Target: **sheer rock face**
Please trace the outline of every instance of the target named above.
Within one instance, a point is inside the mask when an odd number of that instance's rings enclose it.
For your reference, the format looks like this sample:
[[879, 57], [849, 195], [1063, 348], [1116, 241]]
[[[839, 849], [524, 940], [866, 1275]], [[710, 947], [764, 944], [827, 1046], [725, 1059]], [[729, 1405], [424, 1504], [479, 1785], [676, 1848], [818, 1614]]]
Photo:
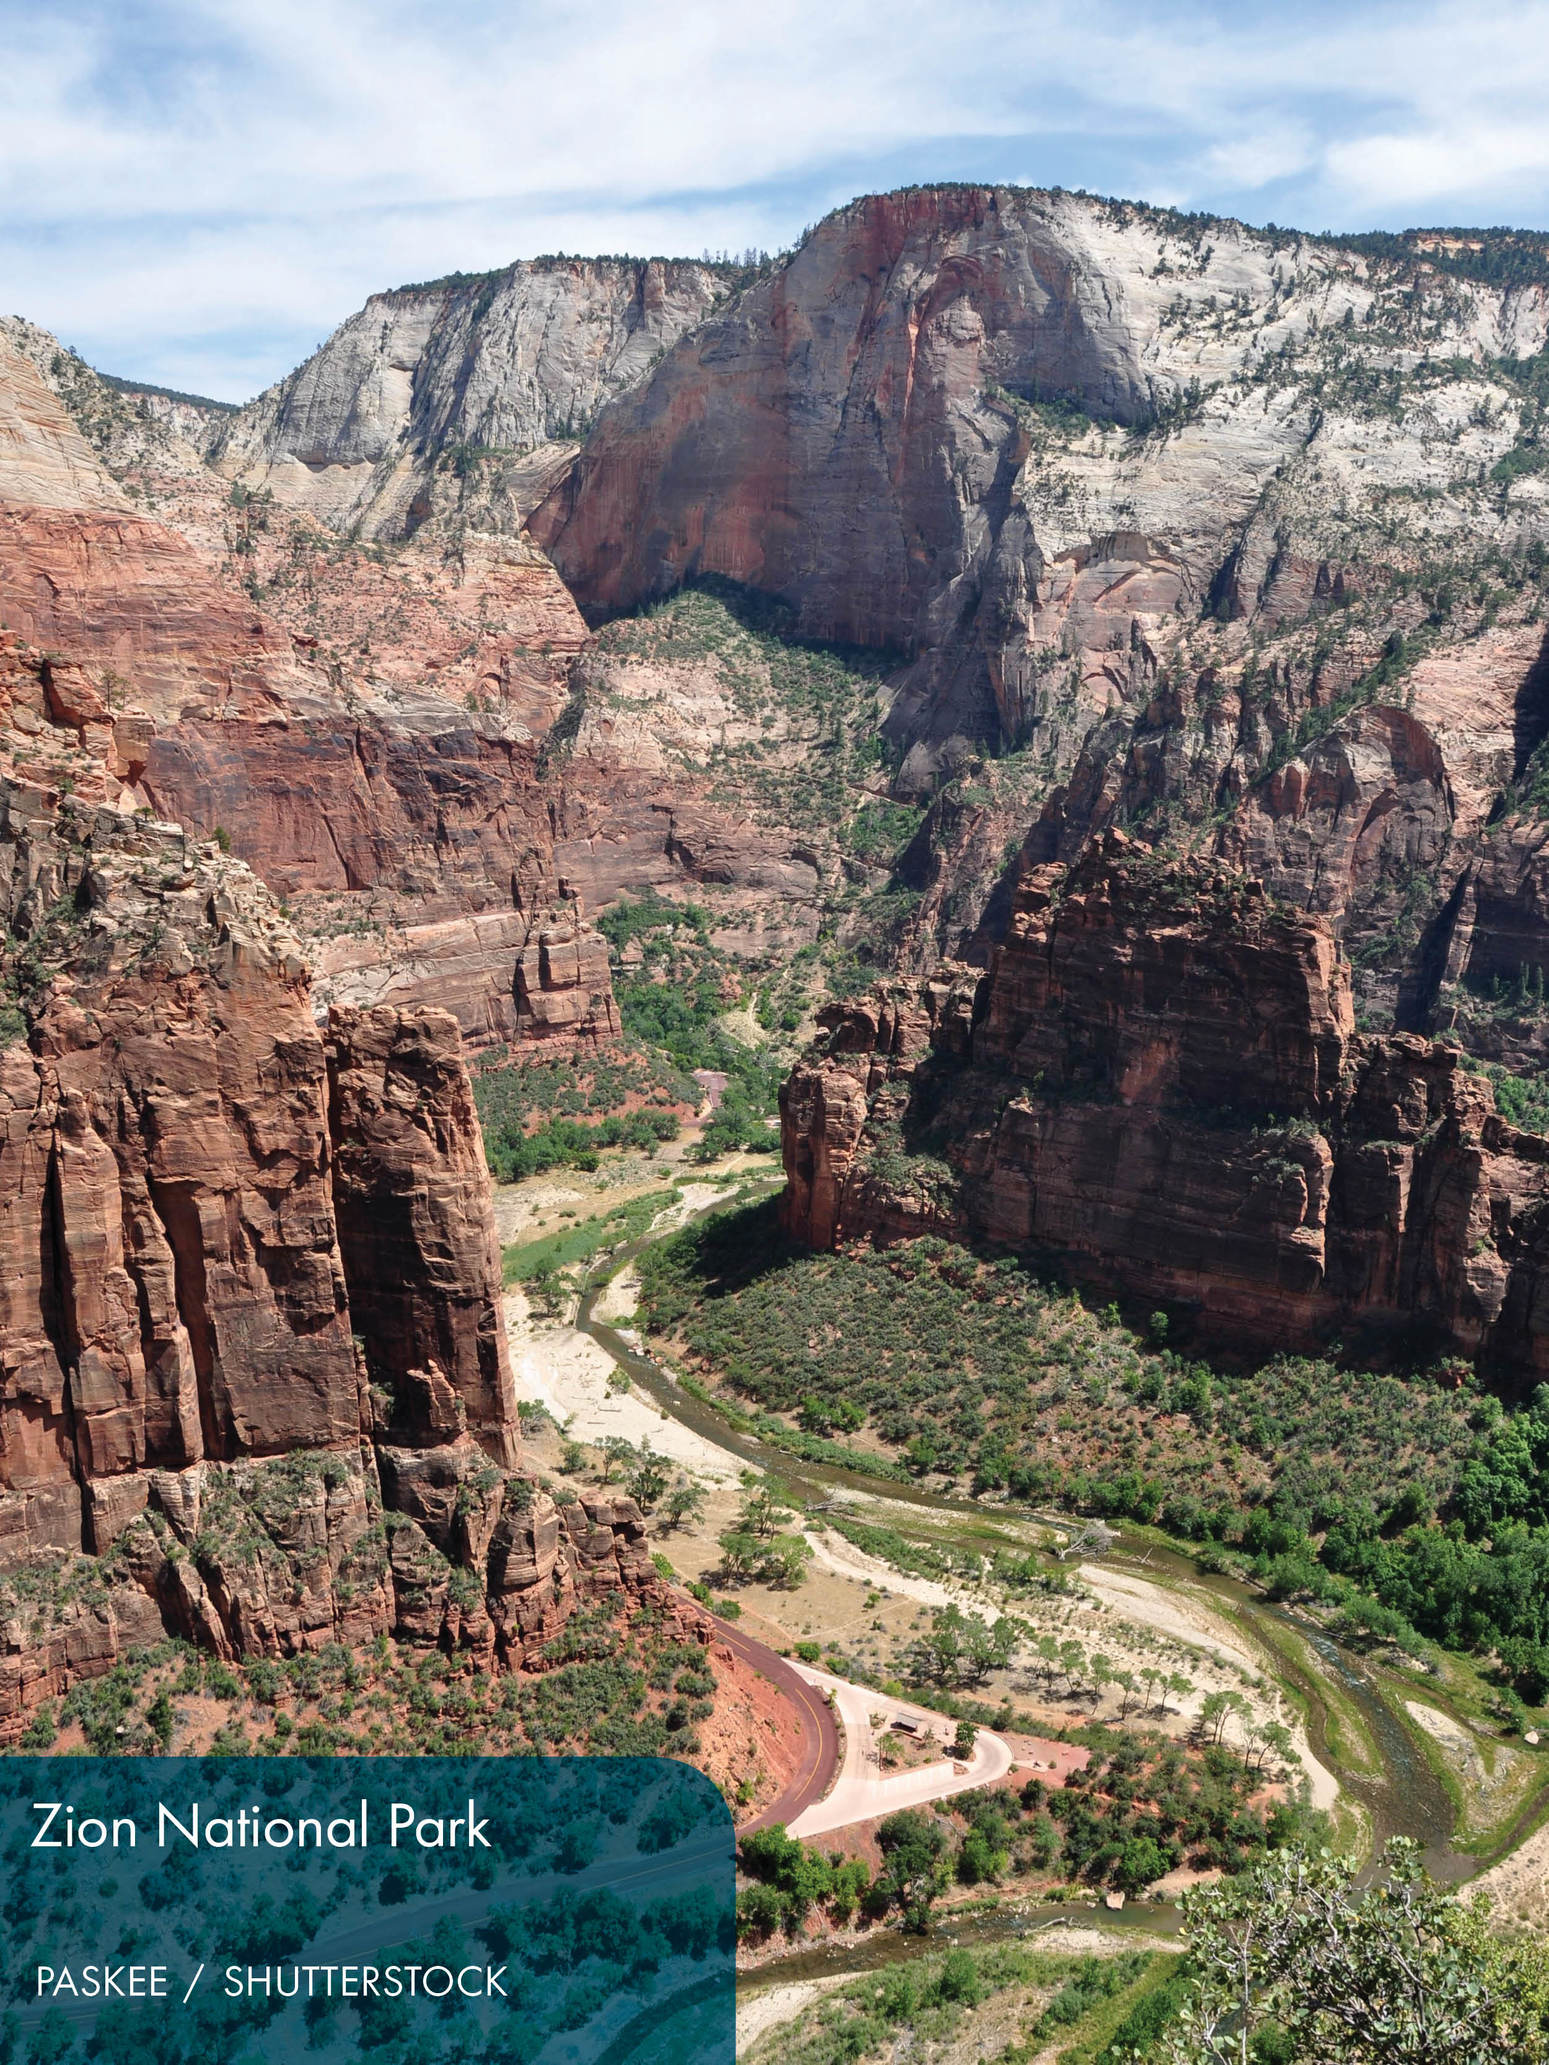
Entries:
[[[87, 662], [122, 686], [133, 677], [137, 705], [145, 716], [174, 717], [185, 698], [198, 703], [261, 693], [270, 678], [277, 687], [292, 680], [290, 640], [260, 619], [250, 603], [222, 587], [200, 554], [179, 534], [136, 513], [35, 369], [0, 332], [0, 600], [8, 632], [74, 662]], [[109, 718], [105, 696], [92, 716]]]
[[574, 906], [529, 929], [516, 961], [515, 1022], [517, 1036], [526, 1040], [603, 1042], [618, 1037], [621, 1027], [612, 991], [607, 942], [583, 920]]
[[0, 1736], [15, 1736], [29, 1709], [165, 1626], [231, 1655], [277, 1654], [386, 1631], [532, 1662], [583, 1591], [655, 1591], [638, 1515], [624, 1502], [550, 1528], [554, 1509], [519, 1473], [518, 1427], [500, 1315], [500, 1263], [479, 1129], [454, 1019], [432, 1009], [337, 1010], [320, 1033], [296, 936], [247, 867], [171, 826], [9, 781], [0, 783], [0, 913], [10, 940], [0, 980], [0, 1568], [41, 1570], [0, 1630]]
[[[698, 574], [724, 575], [781, 598], [806, 634], [891, 649], [905, 656], [890, 728], [911, 749], [904, 776], [924, 783], [975, 740], [1034, 741], [1065, 772], [1109, 723], [1143, 731], [1165, 633], [1208, 605], [1265, 631], [1355, 599], [1394, 496], [1426, 495], [1442, 532], [1470, 551], [1482, 526], [1505, 545], [1546, 516], [1535, 490], [1509, 510], [1469, 496], [1515, 435], [1514, 411], [1483, 427], [1488, 355], [1543, 347], [1549, 315], [1545, 294], [1422, 281], [1419, 290], [1454, 354], [1449, 393], [1432, 386], [1401, 422], [1380, 425], [1352, 387], [1313, 378], [1345, 350], [1387, 384], [1402, 371], [1387, 325], [1398, 283], [1357, 253], [1220, 223], [1198, 236], [1156, 211], [1064, 194], [980, 187], [867, 196], [824, 220], [788, 261], [682, 337], [643, 384], [605, 411], [574, 470], [535, 515], [532, 528], [585, 608], [630, 607]], [[1451, 443], [1444, 463], [1434, 439], [1443, 415]]]
[[1509, 1127], [1456, 1050], [1415, 1037], [1355, 1034], [1346, 975], [1326, 922], [1272, 904], [1260, 885], [1206, 862], [1158, 867], [1114, 836], [1068, 874], [1054, 867], [1025, 877], [1008, 935], [984, 976], [892, 986], [824, 1014], [829, 1034], [794, 1072], [782, 1097], [789, 1230], [814, 1245], [939, 1228], [1017, 1246], [1060, 1250], [1094, 1279], [1191, 1310], [1203, 1331], [1267, 1348], [1422, 1326], [1454, 1348], [1526, 1373], [1549, 1369], [1549, 1309], [1543, 1287], [1549, 1144]]
[[334, 1146], [332, 1189], [355, 1329], [362, 1339], [368, 1368], [393, 1393], [395, 1408], [425, 1441], [443, 1442], [467, 1430], [504, 1466], [517, 1462], [515, 1400], [500, 1311], [501, 1264], [483, 1143], [455, 1019], [446, 1012], [386, 1007], [367, 1012], [333, 1009], [327, 1023], [329, 1127]]
[[[1530, 556], [1549, 546], [1549, 487], [1532, 457], [1536, 406], [1505, 366], [1549, 342], [1549, 291], [1466, 280], [1363, 251], [1058, 193], [956, 188], [870, 196], [825, 219], [787, 262], [711, 313], [599, 419], [574, 470], [533, 516], [533, 529], [586, 609], [628, 609], [695, 577], [724, 576], [778, 598], [807, 636], [852, 640], [895, 655], [885, 729], [900, 758], [893, 794], [942, 801], [921, 839], [909, 886], [924, 890], [908, 957], [920, 969], [949, 954], [983, 964], [1010, 907], [1005, 853], [1035, 819], [1026, 861], [1073, 860], [1095, 831], [1148, 820], [1220, 825], [1218, 851], [1281, 896], [1328, 916], [1351, 953], [1362, 1010], [1409, 1030], [1457, 1025], [1458, 991], [1549, 962], [1549, 912], [1522, 840], [1542, 836], [1543, 800], [1522, 812], [1521, 840], [1499, 834], [1491, 813], [1549, 727], [1548, 677]], [[1528, 574], [1518, 602], [1460, 609], [1442, 630], [1412, 590], [1415, 572], [1452, 563]], [[1543, 1023], [1528, 1036], [1471, 1024], [1470, 1042], [1542, 1061]], [[986, 765], [985, 747], [1022, 752]]]
[[298, 370], [217, 429], [211, 450], [227, 475], [269, 487], [281, 501], [372, 537], [401, 538], [466, 500], [470, 475], [489, 528], [514, 528], [567, 467], [598, 408], [644, 377], [657, 356], [703, 316], [725, 292], [714, 271], [693, 262], [578, 260], [523, 262], [479, 281], [435, 283], [376, 295]]
[[1130, 421], [1144, 410], [1148, 390], [1125, 315], [1103, 319], [1103, 284], [1069, 234], [1082, 211], [1044, 196], [1026, 202], [986, 190], [955, 189], [870, 197], [827, 219], [786, 265], [676, 345], [646, 385], [607, 414], [569, 481], [546, 504], [535, 527], [583, 603], [615, 607], [665, 590], [692, 573], [720, 573], [783, 596], [811, 634], [910, 650], [922, 642], [944, 589], [967, 574], [1003, 514], [1016, 464], [1014, 418], [984, 406], [979, 392], [991, 382], [1079, 395]]
[[51, 810], [35, 792], [9, 787], [0, 803], [6, 924], [23, 942], [7, 973], [31, 1025], [30, 1043], [17, 1037], [22, 1015], [12, 1006], [12, 1041], [0, 1059], [8, 1108], [0, 1207], [10, 1224], [3, 1425], [7, 1513], [26, 1535], [39, 1493], [58, 1518], [49, 1539], [106, 1546], [126, 1498], [114, 1481], [130, 1474], [358, 1441], [362, 1402], [330, 1192], [322, 1042], [310, 1017], [304, 967], [293, 939], [253, 877], [170, 829], [98, 811]]

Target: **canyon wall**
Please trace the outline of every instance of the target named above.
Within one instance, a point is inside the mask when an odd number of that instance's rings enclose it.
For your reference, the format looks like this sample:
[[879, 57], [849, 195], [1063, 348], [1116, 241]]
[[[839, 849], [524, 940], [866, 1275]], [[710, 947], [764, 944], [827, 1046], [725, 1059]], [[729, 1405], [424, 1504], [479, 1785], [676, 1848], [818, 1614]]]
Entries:
[[[758, 941], [770, 898], [795, 909], [784, 929], [811, 936], [820, 869], [805, 842], [711, 790], [727, 735], [768, 740], [768, 726], [704, 702], [698, 669], [654, 668], [645, 725], [614, 723], [616, 689], [638, 687], [588, 651], [586, 625], [544, 554], [521, 534], [427, 527], [396, 548], [345, 542], [252, 488], [218, 479], [182, 434], [104, 382], [33, 325], [0, 322], [0, 407], [9, 397], [17, 433], [0, 452], [0, 614], [13, 628], [10, 714], [0, 710], [0, 766], [221, 838], [286, 901], [312, 966], [318, 1007], [444, 1004], [470, 1046], [594, 1053], [620, 1035], [605, 946], [585, 914], [625, 894], [714, 887]], [[795, 738], [783, 750], [795, 765], [806, 747]]]
[[[1501, 540], [1547, 519], [1536, 485], [1470, 505], [1469, 485], [1514, 444], [1521, 406], [1491, 380], [1489, 356], [1538, 352], [1549, 329], [1547, 294], [1409, 279], [1335, 244], [1058, 193], [960, 186], [867, 197], [825, 219], [788, 261], [680, 339], [645, 383], [604, 412], [577, 466], [534, 519], [535, 532], [584, 606], [627, 609], [694, 576], [717, 573], [782, 598], [804, 634], [893, 649], [906, 657], [893, 733], [939, 767], [950, 739], [1043, 743], [1066, 767], [1104, 720], [1152, 700], [1158, 632], [1201, 611], [1273, 625], [1356, 596], [1355, 556], [1391, 557], [1393, 497], [1439, 491], [1429, 530], [1464, 540], [1476, 521]], [[1424, 302], [1439, 374], [1378, 426], [1353, 371], [1377, 387], [1414, 368], [1394, 328], [1407, 291]]]
[[1549, 335], [1549, 290], [1530, 266], [1513, 284], [1447, 269], [1421, 239], [1339, 243], [1055, 192], [951, 186], [867, 197], [825, 219], [790, 257], [756, 269], [558, 260], [376, 296], [303, 369], [236, 416], [148, 412], [20, 322], [5, 334], [78, 428], [15, 472], [23, 535], [0, 582], [33, 640], [109, 667], [124, 603], [94, 593], [113, 553], [95, 542], [87, 582], [54, 532], [79, 516], [26, 501], [44, 475], [133, 545], [174, 629], [173, 588], [200, 595], [176, 721], [158, 719], [140, 788], [157, 812], [226, 836], [293, 905], [330, 1003], [446, 998], [470, 1040], [500, 1044], [568, 1019], [581, 1040], [607, 1036], [608, 1008], [578, 991], [558, 1012], [526, 1009], [517, 962], [532, 941], [622, 893], [709, 885], [741, 950], [815, 937], [854, 857], [766, 792], [780, 762], [825, 763], [799, 697], [761, 712], [773, 767], [749, 765], [734, 669], [712, 713], [701, 654], [658, 652], [653, 695], [587, 629], [570, 590], [595, 618], [710, 579], [752, 590], [794, 640], [855, 640], [876, 654], [884, 765], [844, 785], [839, 824], [878, 793], [932, 807], [889, 887], [919, 898], [896, 943], [903, 964], [926, 970], [943, 953], [983, 963], [1009, 912], [1009, 862], [1068, 861], [1110, 824], [1209, 847], [1333, 923], [1366, 1021], [1453, 1031], [1473, 1049], [1521, 1063], [1544, 1054], [1549, 1018], [1513, 1024], [1483, 996], [1549, 963], [1549, 906], [1539, 885], [1544, 806], [1527, 772], [1549, 729], [1549, 680], [1532, 592], [1549, 533], [1534, 367]]
[[787, 1230], [812, 1245], [936, 1230], [1063, 1256], [1078, 1274], [1187, 1313], [1203, 1335], [1260, 1348], [1391, 1345], [1456, 1351], [1521, 1376], [1549, 1369], [1544, 1230], [1549, 1224], [1549, 1143], [1509, 1126], [1459, 1050], [1412, 1036], [1356, 1033], [1347, 976], [1327, 922], [1275, 902], [1260, 884], [1209, 861], [1165, 863], [1112, 834], [1071, 869], [1033, 869], [1022, 882], [1006, 938], [985, 971], [892, 985], [824, 1013], [825, 1033], [782, 1093]]
[[1452, 1028], [1479, 1050], [1543, 1061], [1545, 1024], [1511, 1027], [1470, 999], [1549, 960], [1549, 910], [1538, 884], [1544, 805], [1510, 793], [1549, 729], [1538, 591], [1549, 532], [1538, 373], [1549, 332], [1546, 269], [1449, 270], [1422, 238], [1337, 242], [1060, 193], [956, 186], [871, 196], [834, 212], [789, 257], [687, 331], [645, 381], [604, 409], [576, 466], [533, 517], [534, 532], [590, 615], [633, 609], [689, 580], [729, 579], [778, 602], [799, 637], [854, 642], [890, 655], [886, 714], [894, 796], [935, 802], [905, 876], [920, 898], [906, 957], [923, 970], [943, 953], [983, 962], [1009, 910], [1008, 845], [1030, 862], [1069, 860], [1110, 824], [1206, 844], [1330, 921], [1349, 949], [1361, 1011], [1412, 1030]]
[[[473, 1045], [519, 1042], [534, 1026], [553, 1044], [598, 1045], [618, 1032], [605, 954], [556, 868], [553, 802], [539, 771], [540, 739], [565, 699], [565, 667], [586, 636], [579, 614], [541, 554], [518, 539], [461, 542], [453, 575], [437, 564], [443, 604], [481, 617], [498, 602], [506, 616], [485, 692], [454, 700], [438, 678], [433, 629], [412, 613], [402, 636], [424, 663], [411, 681], [353, 676], [298, 612], [290, 629], [230, 578], [272, 542], [244, 503], [228, 559], [214, 556], [206, 530], [212, 479], [186, 451], [179, 460], [125, 404], [26, 325], [0, 335], [0, 611], [9, 633], [0, 730], [0, 770], [184, 825], [196, 839], [217, 836], [287, 900], [318, 969], [322, 1004], [446, 1003]], [[113, 477], [38, 369], [59, 361], [61, 384], [110, 450], [148, 448], [170, 471], [152, 475], [187, 528], [147, 517]], [[347, 593], [359, 613], [386, 582], [391, 605], [424, 611], [423, 583], [362, 558]], [[346, 639], [351, 615], [335, 595], [326, 628]]]
[[375, 295], [300, 368], [233, 417], [215, 425], [208, 449], [219, 470], [341, 529], [355, 528], [368, 537], [400, 538], [456, 511], [482, 529], [515, 530], [567, 467], [601, 406], [645, 376], [659, 354], [702, 318], [726, 292], [716, 269], [688, 261], [557, 258], [517, 263], [496, 274], [453, 278]]
[[0, 1243], [0, 1552], [11, 1616], [0, 1649], [0, 1731], [13, 1736], [31, 1706], [164, 1629], [249, 1657], [393, 1631], [406, 1639], [467, 1644], [514, 1665], [536, 1657], [585, 1591], [656, 1592], [639, 1516], [626, 1500], [559, 1509], [520, 1472], [519, 1431], [500, 1311], [500, 1262], [483, 1149], [454, 1019], [433, 1008], [339, 1011], [319, 1030], [297, 937], [248, 868], [177, 827], [8, 780], [0, 785], [0, 904], [8, 939], [0, 1020]]

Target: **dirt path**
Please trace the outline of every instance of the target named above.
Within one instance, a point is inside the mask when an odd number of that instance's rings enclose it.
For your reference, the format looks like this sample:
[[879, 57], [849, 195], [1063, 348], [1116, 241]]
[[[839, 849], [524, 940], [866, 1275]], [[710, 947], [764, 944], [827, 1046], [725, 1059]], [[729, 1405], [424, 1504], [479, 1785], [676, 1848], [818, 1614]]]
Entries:
[[736, 2012], [736, 2053], [743, 2058], [754, 2041], [771, 2030], [795, 2020], [815, 2001], [834, 1989], [853, 1983], [858, 1974], [843, 1972], [823, 1977], [772, 1985], [739, 1999]]

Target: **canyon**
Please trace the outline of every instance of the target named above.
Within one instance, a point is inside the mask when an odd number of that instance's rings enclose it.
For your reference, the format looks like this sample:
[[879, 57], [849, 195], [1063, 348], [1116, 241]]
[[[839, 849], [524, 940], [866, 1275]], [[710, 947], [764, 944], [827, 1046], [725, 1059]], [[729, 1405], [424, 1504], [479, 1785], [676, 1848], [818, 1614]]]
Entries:
[[524, 1471], [499, 1315], [500, 1265], [469, 1066], [592, 1068], [627, 1045], [626, 986], [675, 981], [595, 923], [641, 900], [677, 913], [789, 1079], [782, 1101], [787, 1231], [816, 1246], [933, 1231], [1043, 1253], [1242, 1352], [1291, 1341], [1466, 1356], [1515, 1385], [1544, 1372], [1545, 1143], [1498, 1108], [1490, 1077], [1535, 1081], [1549, 1041], [1549, 655], [1541, 604], [1549, 534], [1549, 262], [1540, 238], [1456, 252], [1415, 240], [1313, 238], [1070, 194], [973, 185], [865, 197], [761, 265], [554, 258], [377, 294], [291, 376], [240, 410], [109, 381], [22, 317], [0, 323], [0, 894], [4, 894], [0, 1552], [27, 1581], [6, 1634], [0, 1726], [161, 1628], [246, 1656], [381, 1633], [530, 1667], [586, 1598], [614, 1593], [674, 1614], [628, 1500], [557, 1501]]

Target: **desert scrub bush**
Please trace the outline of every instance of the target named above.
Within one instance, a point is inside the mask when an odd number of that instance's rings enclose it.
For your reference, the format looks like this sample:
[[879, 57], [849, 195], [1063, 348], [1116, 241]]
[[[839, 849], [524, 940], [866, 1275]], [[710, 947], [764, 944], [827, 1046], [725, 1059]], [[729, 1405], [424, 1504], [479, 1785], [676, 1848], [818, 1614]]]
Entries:
[[[784, 1242], [769, 1202], [715, 1214], [641, 1256], [641, 1312], [653, 1333], [675, 1339], [700, 1380], [710, 1374], [769, 1413], [795, 1419], [788, 1443], [826, 1415], [851, 1422], [857, 1410], [908, 1469], [971, 1475], [974, 1489], [1166, 1524], [1192, 1538], [1239, 1532], [1258, 1505], [1309, 1531], [1329, 1527], [1351, 1510], [1387, 1511], [1399, 1482], [1419, 1480], [1436, 1504], [1446, 1499], [1473, 1438], [1474, 1400], [1426, 1381], [1347, 1372], [1311, 1358], [1279, 1357], [1250, 1375], [1222, 1372], [1137, 1336], [1114, 1311], [1092, 1315], [1068, 1291], [1013, 1258], [984, 1256], [937, 1238], [880, 1250], [815, 1255]], [[1055, 1433], [1064, 1435], [1062, 1460], [1052, 1461]]]
[[1478, 1062], [1466, 1056], [1463, 1064], [1470, 1072], [1483, 1074], [1490, 1081], [1498, 1111], [1512, 1124], [1525, 1131], [1540, 1135], [1549, 1134], [1549, 1082], [1541, 1077], [1526, 1077], [1512, 1073], [1500, 1064]]
[[485, 1139], [486, 1157], [497, 1181], [512, 1181], [556, 1167], [595, 1168], [598, 1154], [609, 1147], [630, 1147], [650, 1152], [679, 1133], [679, 1112], [698, 1107], [701, 1088], [663, 1056], [637, 1047], [618, 1055], [602, 1057], [578, 1067], [543, 1061], [510, 1062], [504, 1049], [495, 1051], [473, 1073], [474, 1097]]

